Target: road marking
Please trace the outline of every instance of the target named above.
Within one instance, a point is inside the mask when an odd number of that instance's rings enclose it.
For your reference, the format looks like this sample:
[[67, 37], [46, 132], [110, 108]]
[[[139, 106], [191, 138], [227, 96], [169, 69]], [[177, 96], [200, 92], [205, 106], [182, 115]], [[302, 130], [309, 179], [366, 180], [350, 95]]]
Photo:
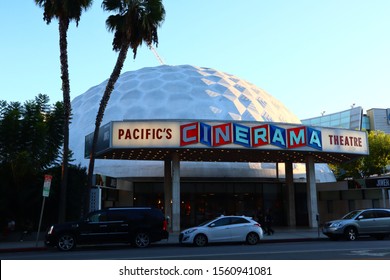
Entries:
[[[119, 258], [114, 258], [117, 259], [137, 260], [148, 259], [155, 259], [178, 258], [195, 258], [204, 257], [233, 256], [266, 255], [275, 254], [273, 255], [282, 254], [289, 254], [294, 253], [298, 254], [305, 253], [312, 253], [317, 252], [315, 253], [326, 252], [354, 252], [349, 249], [323, 249], [321, 250], [315, 249], [311, 250], [295, 250], [273, 251], [264, 251], [248, 252], [226, 253], [217, 253], [211, 254], [207, 253], [203, 254], [190, 254], [170, 255], [152, 256], [148, 256], [140, 257], [142, 256], [127, 258], [129, 257]], [[361, 250], [364, 251], [371, 251], [369, 250]]]
[[384, 257], [388, 255], [390, 255], [390, 252], [385, 252], [381, 253], [377, 252], [371, 252], [371, 250], [358, 250], [356, 251], [352, 251], [348, 254], [347, 255], [367, 256], [374, 257]]

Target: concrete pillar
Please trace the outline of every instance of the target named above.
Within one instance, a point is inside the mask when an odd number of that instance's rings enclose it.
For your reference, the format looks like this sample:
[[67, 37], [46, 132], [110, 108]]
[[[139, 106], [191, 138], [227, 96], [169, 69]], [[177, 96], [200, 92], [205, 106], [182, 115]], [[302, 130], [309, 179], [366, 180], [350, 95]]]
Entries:
[[316, 185], [315, 173], [314, 158], [311, 154], [306, 157], [306, 165], [307, 195], [307, 206], [308, 210], [309, 226], [313, 228], [314, 228], [318, 227], [318, 223], [317, 219], [318, 211], [317, 194]]
[[180, 230], [180, 176], [180, 161], [179, 157], [177, 153], [172, 154], [172, 228], [173, 232], [179, 232]]
[[172, 163], [170, 159], [164, 161], [164, 204], [165, 205], [164, 212], [166, 218], [168, 219], [169, 216], [169, 225], [168, 227], [171, 232], [172, 230]]
[[121, 193], [126, 195], [119, 195], [119, 205], [117, 206], [134, 206], [134, 184], [133, 182], [118, 178], [117, 181], [117, 191], [122, 190], [125, 192]]
[[287, 217], [287, 222], [288, 226], [296, 226], [296, 221], [295, 200], [295, 192], [294, 185], [293, 170], [293, 166], [292, 162], [286, 162], [285, 165], [285, 173], [287, 192], [287, 202], [288, 206]]
[[382, 188], [382, 203], [383, 207], [382, 205], [383, 208], [387, 208], [386, 203], [386, 193], [384, 188]]

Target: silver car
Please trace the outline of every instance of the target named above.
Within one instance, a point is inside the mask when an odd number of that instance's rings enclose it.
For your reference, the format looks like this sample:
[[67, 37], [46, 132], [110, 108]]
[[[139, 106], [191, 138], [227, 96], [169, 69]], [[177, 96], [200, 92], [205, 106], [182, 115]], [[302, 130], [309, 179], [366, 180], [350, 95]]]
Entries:
[[375, 208], [371, 209], [364, 209], [351, 211], [340, 219], [331, 221], [325, 223], [322, 229], [323, 234], [334, 240], [344, 237], [348, 240], [356, 240], [361, 235], [365, 235], [372, 236], [378, 239], [382, 239], [390, 234], [390, 209], [384, 209]]
[[249, 217], [243, 216], [222, 216], [215, 219], [203, 223], [198, 226], [187, 229], [181, 232], [179, 236], [179, 240], [180, 244], [192, 244], [199, 247], [205, 246], [209, 243], [220, 242], [245, 242], [251, 245], [257, 244], [263, 237], [263, 232], [260, 224]]

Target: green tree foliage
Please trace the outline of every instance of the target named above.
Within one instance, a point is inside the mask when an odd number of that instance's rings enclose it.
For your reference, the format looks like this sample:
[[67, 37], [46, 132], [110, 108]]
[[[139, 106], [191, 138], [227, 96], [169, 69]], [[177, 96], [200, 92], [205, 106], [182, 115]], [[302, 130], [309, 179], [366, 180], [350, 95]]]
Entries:
[[364, 158], [364, 162], [363, 173], [367, 176], [375, 174], [384, 174], [386, 166], [390, 165], [390, 135], [386, 134], [382, 131], [372, 131], [368, 134], [369, 152], [369, 156]]
[[[69, 183], [67, 195], [67, 204], [66, 220], [71, 221], [79, 220], [81, 216], [81, 211], [87, 178], [86, 167], [82, 167], [79, 165], [69, 165]], [[61, 193], [60, 191], [61, 181], [61, 166], [58, 165], [45, 171], [46, 174], [51, 174], [53, 177], [50, 191], [50, 195], [46, 200], [46, 202], [43, 223], [47, 225], [59, 222], [58, 221], [59, 202]], [[43, 176], [42, 175], [39, 187], [40, 191], [40, 196], [42, 196]], [[34, 217], [37, 221], [38, 216]]]
[[58, 102], [52, 106], [48, 106], [49, 98], [47, 95], [40, 94], [34, 100], [25, 102], [24, 106], [17, 102], [12, 102], [8, 104], [2, 101], [0, 111], [0, 165], [8, 164], [12, 169], [14, 174], [35, 173], [40, 171], [55, 163], [59, 157], [59, 146], [63, 141], [63, 104]]
[[42, 197], [43, 175], [47, 168], [57, 165], [60, 154], [60, 148], [63, 142], [63, 106], [62, 102], [58, 102], [52, 106], [49, 105], [49, 100], [48, 96], [40, 94], [34, 100], [25, 102], [23, 105], [18, 102], [14, 102], [8, 103], [4, 101], [0, 101], [0, 175], [1, 179], [0, 196], [0, 206], [1, 218], [4, 219], [12, 217], [22, 223], [31, 215], [35, 212], [35, 207]]
[[362, 178], [363, 176], [362, 172], [363, 166], [363, 158], [358, 159], [351, 162], [340, 164], [328, 164], [334, 173], [337, 180], [343, 180], [347, 178]]
[[330, 166], [334, 172], [338, 180], [343, 180], [346, 178], [351, 178], [356, 179], [368, 177], [375, 174], [379, 175], [385, 173], [386, 166], [390, 165], [390, 135], [385, 133], [381, 131], [371, 131], [368, 133], [369, 155], [358, 159], [352, 162], [347, 163], [343, 164], [331, 165]]

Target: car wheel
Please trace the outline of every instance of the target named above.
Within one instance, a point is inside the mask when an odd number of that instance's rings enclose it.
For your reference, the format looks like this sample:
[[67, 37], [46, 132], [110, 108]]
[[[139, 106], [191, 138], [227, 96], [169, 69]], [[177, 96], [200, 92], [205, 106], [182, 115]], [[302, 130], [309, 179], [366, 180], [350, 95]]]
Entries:
[[357, 239], [358, 237], [358, 232], [356, 228], [352, 227], [347, 227], [349, 228], [346, 228], [345, 232], [345, 236], [347, 239], [348, 240], [353, 241]]
[[203, 234], [199, 234], [197, 235], [196, 235], [193, 242], [195, 246], [199, 247], [203, 247], [203, 246], [207, 245], [208, 241], [206, 236]]
[[246, 242], [250, 245], [256, 245], [259, 241], [260, 240], [258, 234], [255, 233], [255, 232], [252, 232], [248, 233], [248, 234], [246, 238]]
[[142, 232], [140, 232], [136, 234], [134, 238], [134, 243], [133, 243], [135, 247], [140, 248], [144, 248], [149, 246], [150, 244], [150, 237], [148, 233]]
[[60, 235], [57, 242], [57, 248], [62, 251], [69, 251], [75, 248], [76, 244], [76, 241], [73, 235], [71, 234], [66, 233], [61, 235]]

